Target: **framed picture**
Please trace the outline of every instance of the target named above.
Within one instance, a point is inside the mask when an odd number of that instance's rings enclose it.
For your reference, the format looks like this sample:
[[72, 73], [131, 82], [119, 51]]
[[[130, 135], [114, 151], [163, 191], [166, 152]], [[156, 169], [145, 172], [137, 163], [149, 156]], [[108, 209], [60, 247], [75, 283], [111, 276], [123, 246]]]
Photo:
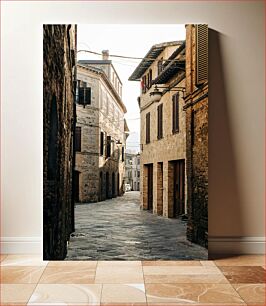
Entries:
[[208, 258], [208, 24], [142, 25], [118, 24], [76, 25], [43, 25], [43, 178], [43, 240], [44, 260], [180, 260]]

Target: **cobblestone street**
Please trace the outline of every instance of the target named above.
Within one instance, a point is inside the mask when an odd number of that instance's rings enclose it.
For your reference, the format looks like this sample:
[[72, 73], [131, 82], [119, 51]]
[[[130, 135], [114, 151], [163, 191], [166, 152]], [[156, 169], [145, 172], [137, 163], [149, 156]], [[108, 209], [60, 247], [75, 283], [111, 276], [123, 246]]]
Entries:
[[75, 209], [76, 231], [71, 236], [69, 244], [68, 254], [66, 260], [154, 260], [203, 259], [207, 259], [207, 250], [186, 240], [186, 223], [178, 219], [171, 219], [154, 215], [147, 211], [140, 210], [139, 205], [139, 192], [131, 191], [120, 197], [101, 202], [89, 204], [77, 204]]

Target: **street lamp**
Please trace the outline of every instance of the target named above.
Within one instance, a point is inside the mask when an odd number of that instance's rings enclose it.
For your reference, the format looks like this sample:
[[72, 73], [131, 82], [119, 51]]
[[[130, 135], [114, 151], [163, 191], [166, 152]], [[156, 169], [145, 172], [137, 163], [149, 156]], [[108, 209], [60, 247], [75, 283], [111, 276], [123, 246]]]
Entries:
[[179, 87], [175, 86], [171, 87], [167, 87], [161, 86], [160, 89], [164, 89], [164, 91], [162, 93], [155, 84], [154, 91], [150, 92], [150, 96], [151, 98], [150, 100], [153, 104], [153, 102], [157, 103], [160, 102], [161, 99], [164, 94], [168, 91], [176, 91], [181, 92], [183, 93], [183, 97], [184, 99], [185, 91], [185, 87]]
[[150, 99], [153, 104], [153, 102], [158, 103], [160, 101], [163, 94], [162, 91], [161, 93], [157, 87], [157, 86], [156, 84], [153, 92], [150, 92], [150, 98], [152, 99]]

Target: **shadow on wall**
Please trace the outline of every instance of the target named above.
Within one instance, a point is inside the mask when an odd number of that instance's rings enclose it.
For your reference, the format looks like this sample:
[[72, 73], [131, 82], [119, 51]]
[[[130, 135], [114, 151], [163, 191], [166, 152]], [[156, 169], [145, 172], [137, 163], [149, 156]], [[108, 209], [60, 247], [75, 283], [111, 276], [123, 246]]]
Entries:
[[243, 228], [243, 223], [241, 207], [241, 189], [239, 185], [236, 162], [237, 158], [234, 149], [234, 142], [230, 118], [230, 102], [227, 95], [226, 82], [223, 69], [222, 45], [226, 43], [228, 37], [212, 29], [209, 29], [209, 210], [208, 214], [209, 226], [209, 255], [212, 256], [212, 246], [215, 242], [215, 238], [225, 238], [234, 236], [234, 233], [241, 233]]

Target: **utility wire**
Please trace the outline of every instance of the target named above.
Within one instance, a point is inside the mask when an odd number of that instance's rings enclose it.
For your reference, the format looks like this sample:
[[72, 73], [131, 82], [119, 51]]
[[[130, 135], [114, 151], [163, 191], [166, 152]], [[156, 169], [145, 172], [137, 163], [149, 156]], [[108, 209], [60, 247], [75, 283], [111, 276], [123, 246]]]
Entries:
[[[138, 60], [146, 60], [159, 61], [162, 59], [156, 59], [149, 57], [134, 57], [130, 56], [116, 55], [111, 55], [110, 53], [109, 57], [113, 57], [125, 59]], [[83, 52], [97, 55], [101, 56], [102, 54], [103, 53], [81, 49], [82, 50], [78, 50], [77, 53]], [[173, 59], [171, 60], [163, 60], [166, 61], [178, 61], [180, 60]]]

